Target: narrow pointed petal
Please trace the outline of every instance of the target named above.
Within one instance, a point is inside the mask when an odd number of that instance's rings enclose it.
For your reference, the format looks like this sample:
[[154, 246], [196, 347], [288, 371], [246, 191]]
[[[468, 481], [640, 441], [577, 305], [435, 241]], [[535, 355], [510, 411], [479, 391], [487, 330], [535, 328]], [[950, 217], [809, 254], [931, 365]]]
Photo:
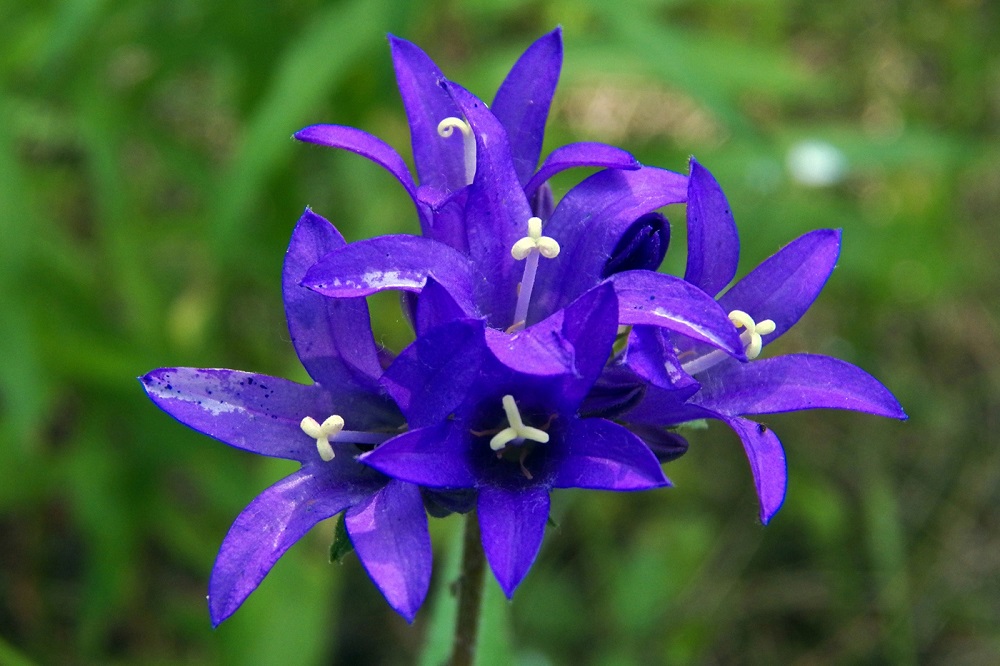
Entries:
[[546, 158], [538, 170], [527, 182], [524, 190], [530, 198], [540, 186], [556, 174], [568, 169], [580, 167], [591, 167], [632, 170], [640, 169], [641, 165], [633, 155], [615, 146], [594, 142], [578, 142], [564, 145], [553, 150]]
[[319, 522], [335, 515], [365, 496], [348, 483], [339, 488], [331, 486], [328, 480], [301, 470], [264, 491], [239, 515], [224, 539], [214, 566], [209, 587], [209, 608], [213, 625], [217, 626], [232, 614], [258, 586], [279, 558], [310, 529]]
[[514, 168], [505, 131], [483, 102], [456, 84], [444, 83], [445, 87], [458, 105], [472, 128], [477, 147], [476, 177], [469, 189], [466, 210], [466, 225], [470, 258], [483, 277], [475, 282], [476, 302], [491, 326], [505, 328], [512, 324], [516, 298], [516, 287], [523, 273], [522, 265], [513, 259], [510, 252], [514, 244], [527, 233], [527, 224], [532, 213]]
[[605, 170], [590, 177], [572, 189], [561, 201], [544, 227], [544, 233], [560, 243], [561, 253], [556, 259], [540, 264], [529, 320], [538, 320], [564, 306], [602, 280], [605, 266], [623, 236], [637, 219], [666, 205], [685, 201], [687, 194], [687, 178], [679, 174], [655, 168], [645, 167], [635, 171]]
[[394, 235], [377, 237], [354, 242], [324, 256], [306, 274], [302, 282], [304, 286], [326, 296], [341, 298], [365, 296], [385, 290], [421, 291], [430, 275], [447, 289], [467, 313], [475, 313], [472, 298], [472, 270], [466, 257], [443, 243], [416, 236]]
[[615, 288], [619, 304], [619, 323], [626, 325], [648, 325], [661, 327], [692, 339], [717, 347], [738, 358], [745, 356], [738, 332], [725, 313], [712, 298], [699, 289], [678, 278], [664, 274], [647, 271], [627, 271], [613, 275], [610, 279]]
[[461, 320], [441, 325], [420, 336], [401, 352], [383, 376], [382, 385], [401, 408], [411, 428], [417, 428], [437, 423], [445, 419], [466, 400], [470, 390], [480, 379], [480, 369], [488, 353], [484, 336], [484, 324], [480, 321]]
[[687, 207], [688, 247], [687, 266], [684, 279], [699, 287], [711, 296], [715, 296], [730, 283], [737, 271], [739, 256], [739, 241], [737, 229], [729, 204], [720, 186], [710, 172], [699, 164], [695, 159], [691, 157]]
[[687, 400], [687, 391], [667, 390], [651, 385], [647, 385], [640, 401], [620, 418], [631, 424], [636, 424], [658, 426], [673, 426], [690, 421], [708, 418], [715, 418], [717, 414]]
[[689, 448], [689, 444], [685, 438], [678, 433], [659, 427], [630, 424], [628, 428], [641, 439], [656, 457], [659, 463], [663, 464], [677, 459], [686, 453]]
[[603, 419], [574, 419], [565, 433], [567, 455], [560, 465], [553, 486], [559, 488], [585, 488], [601, 490], [628, 491], [642, 490], [669, 485], [656, 457], [640, 438], [622, 426]]
[[561, 28], [557, 28], [536, 41], [525, 51], [512, 68], [498, 90], [491, 107], [493, 112], [506, 130], [510, 143], [515, 166], [521, 185], [525, 184], [531, 177], [540, 156], [546, 121], [561, 69], [563, 53], [561, 34]]
[[[335, 412], [328, 393], [314, 385], [303, 385], [279, 378], [232, 370], [188, 368], [161, 368], [139, 378], [147, 393], [156, 405], [185, 425], [234, 447], [262, 455], [301, 461], [311, 460], [316, 454], [316, 442], [301, 430], [300, 421], [308, 415], [321, 421]], [[365, 415], [365, 404], [338, 404], [335, 411], [351, 423], [351, 429], [363, 429], [371, 417]], [[357, 425], [351, 422], [351, 417], [356, 417]]]
[[424, 218], [428, 212], [417, 197], [417, 188], [405, 162], [395, 149], [377, 137], [357, 128], [326, 124], [317, 124], [305, 128], [292, 135], [296, 140], [323, 146], [351, 151], [368, 159], [384, 168], [398, 180], [412, 199], [420, 217]]
[[770, 318], [776, 325], [775, 332], [762, 337], [765, 345], [778, 338], [801, 318], [819, 294], [836, 265], [839, 253], [841, 232], [837, 230], [820, 229], [803, 235], [780, 250], [739, 281], [719, 299], [719, 303], [726, 312], [738, 309], [748, 313], [757, 322]]
[[345, 245], [344, 239], [331, 224], [307, 208], [295, 228], [286, 256], [283, 269], [283, 295], [290, 336], [299, 358], [311, 377], [336, 394], [361, 391], [377, 393], [377, 383], [382, 371], [378, 358], [378, 351], [373, 338], [367, 304], [364, 299], [329, 299], [301, 286], [301, 281], [310, 267], [326, 254]]
[[470, 434], [462, 430], [452, 422], [448, 421], [437, 425], [408, 431], [386, 442], [358, 458], [361, 462], [391, 477], [411, 483], [434, 488], [468, 488], [476, 486], [476, 478], [469, 463]]
[[463, 117], [461, 112], [451, 98], [438, 84], [444, 79], [443, 74], [431, 59], [416, 45], [403, 39], [390, 35], [389, 39], [398, 88], [403, 102], [410, 128], [414, 161], [420, 184], [445, 192], [458, 190], [466, 185], [463, 142], [460, 132], [445, 139], [438, 134], [438, 125], [441, 120], [450, 117]]
[[793, 354], [758, 360], [746, 364], [732, 363], [721, 364], [704, 375], [702, 388], [695, 400], [700, 406], [728, 415], [761, 414], [823, 408], [851, 410], [905, 420], [906, 415], [892, 393], [875, 378], [863, 370], [847, 362], [827, 356], [810, 354]]
[[540, 549], [549, 514], [550, 502], [548, 489], [536, 486], [513, 489], [488, 486], [480, 489], [477, 510], [481, 531], [482, 544], [489, 564], [502, 590], [509, 599], [532, 566]]
[[415, 308], [414, 327], [418, 336], [438, 325], [459, 319], [464, 319], [468, 317], [453, 296], [431, 276], [420, 293]]
[[684, 372], [669, 340], [662, 329], [650, 326], [635, 326], [630, 333], [623, 361], [625, 365], [646, 383], [661, 389], [683, 392], [688, 397], [698, 390], [699, 384], [696, 380]]
[[740, 436], [750, 465], [760, 505], [760, 519], [763, 524], [767, 524], [780, 508], [784, 500], [787, 487], [787, 466], [784, 452], [781, 443], [773, 432], [765, 426], [743, 418], [727, 418], [723, 420]]
[[345, 515], [345, 525], [353, 546], [370, 577], [392, 607], [408, 621], [412, 622], [428, 591], [432, 567], [432, 551], [426, 516], [419, 488], [415, 485], [394, 480], [365, 501], [350, 508]]

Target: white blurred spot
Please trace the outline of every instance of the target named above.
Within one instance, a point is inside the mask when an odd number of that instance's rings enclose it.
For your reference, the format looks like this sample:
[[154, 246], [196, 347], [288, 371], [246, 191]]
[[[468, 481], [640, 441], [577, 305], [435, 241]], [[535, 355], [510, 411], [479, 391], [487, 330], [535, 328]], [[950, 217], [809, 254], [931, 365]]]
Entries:
[[832, 185], [842, 180], [847, 170], [847, 159], [840, 150], [831, 144], [824, 141], [814, 140], [804, 140], [793, 145], [788, 152], [786, 159], [786, 165], [792, 178], [800, 184], [811, 187], [823, 187]]

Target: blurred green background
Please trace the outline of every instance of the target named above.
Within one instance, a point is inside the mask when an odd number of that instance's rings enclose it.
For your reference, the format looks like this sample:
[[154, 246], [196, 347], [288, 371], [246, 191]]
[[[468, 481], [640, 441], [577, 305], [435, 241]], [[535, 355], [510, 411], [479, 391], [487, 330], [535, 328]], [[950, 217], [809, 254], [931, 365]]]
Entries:
[[[199, 0], [6, 0], [0, 11], [0, 664], [345, 664], [410, 663], [422, 648], [449, 577], [410, 628], [387, 607], [353, 556], [340, 566], [325, 561], [333, 523], [315, 530], [287, 555], [239, 613], [213, 632], [204, 599], [215, 552], [232, 519], [259, 492], [295, 467], [229, 449], [178, 425], [148, 403], [135, 377], [158, 366], [227, 366], [303, 379], [284, 326], [278, 279], [289, 234], [304, 206], [311, 205], [352, 239], [418, 229], [409, 201], [391, 176], [356, 156], [294, 143], [289, 135], [309, 123], [332, 122], [363, 127], [409, 155], [407, 124], [395, 88], [385, 33], [392, 32], [421, 44], [448, 75], [488, 100], [521, 50], [558, 23], [565, 28], [566, 60], [546, 139], [548, 149], [572, 140], [606, 140], [631, 150], [645, 163], [684, 171], [690, 153], [711, 169], [725, 187], [743, 236], [742, 274], [796, 236], [816, 227], [842, 227], [845, 241], [838, 269], [809, 316], [771, 352], [817, 351], [859, 363], [893, 389], [912, 418], [905, 425], [858, 414], [815, 412], [767, 418], [786, 444], [791, 478], [787, 504], [768, 528], [760, 527], [749, 473], [737, 438], [718, 423], [693, 435], [690, 454], [666, 468], [676, 488], [638, 495], [562, 492], [539, 560], [511, 603], [492, 604], [482, 663], [562, 664], [997, 663], [1000, 658], [1000, 504], [998, 283], [1000, 184], [1000, 5], [989, 0], [620, 2], [555, 0], [203, 2]], [[377, 335], [396, 350], [409, 339], [393, 298], [374, 299]], [[460, 522], [433, 521], [437, 565], [449, 565]], [[682, 210], [669, 211], [676, 234], [667, 269], [684, 267]], [[793, 157], [818, 141], [824, 174], [814, 175]], [[583, 176], [577, 172], [555, 182], [559, 194]]]

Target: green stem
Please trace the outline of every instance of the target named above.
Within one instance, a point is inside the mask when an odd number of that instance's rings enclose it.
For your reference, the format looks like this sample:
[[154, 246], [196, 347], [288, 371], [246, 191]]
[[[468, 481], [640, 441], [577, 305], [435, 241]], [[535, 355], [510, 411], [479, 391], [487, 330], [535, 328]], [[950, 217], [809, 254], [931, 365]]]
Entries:
[[466, 522], [461, 569], [458, 581], [458, 610], [451, 662], [451, 666], [471, 666], [474, 662], [475, 652], [485, 578], [485, 558], [481, 543], [480, 530], [476, 511], [470, 511], [466, 516]]

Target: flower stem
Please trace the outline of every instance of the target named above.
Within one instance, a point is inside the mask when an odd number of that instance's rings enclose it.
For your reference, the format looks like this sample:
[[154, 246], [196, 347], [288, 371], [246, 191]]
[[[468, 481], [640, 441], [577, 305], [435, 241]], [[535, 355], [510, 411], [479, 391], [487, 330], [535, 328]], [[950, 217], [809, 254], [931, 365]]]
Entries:
[[470, 666], [474, 663], [475, 652], [485, 578], [485, 558], [481, 543], [480, 530], [476, 511], [470, 511], [466, 516], [466, 521], [461, 569], [458, 581], [458, 609], [451, 661], [451, 666]]

